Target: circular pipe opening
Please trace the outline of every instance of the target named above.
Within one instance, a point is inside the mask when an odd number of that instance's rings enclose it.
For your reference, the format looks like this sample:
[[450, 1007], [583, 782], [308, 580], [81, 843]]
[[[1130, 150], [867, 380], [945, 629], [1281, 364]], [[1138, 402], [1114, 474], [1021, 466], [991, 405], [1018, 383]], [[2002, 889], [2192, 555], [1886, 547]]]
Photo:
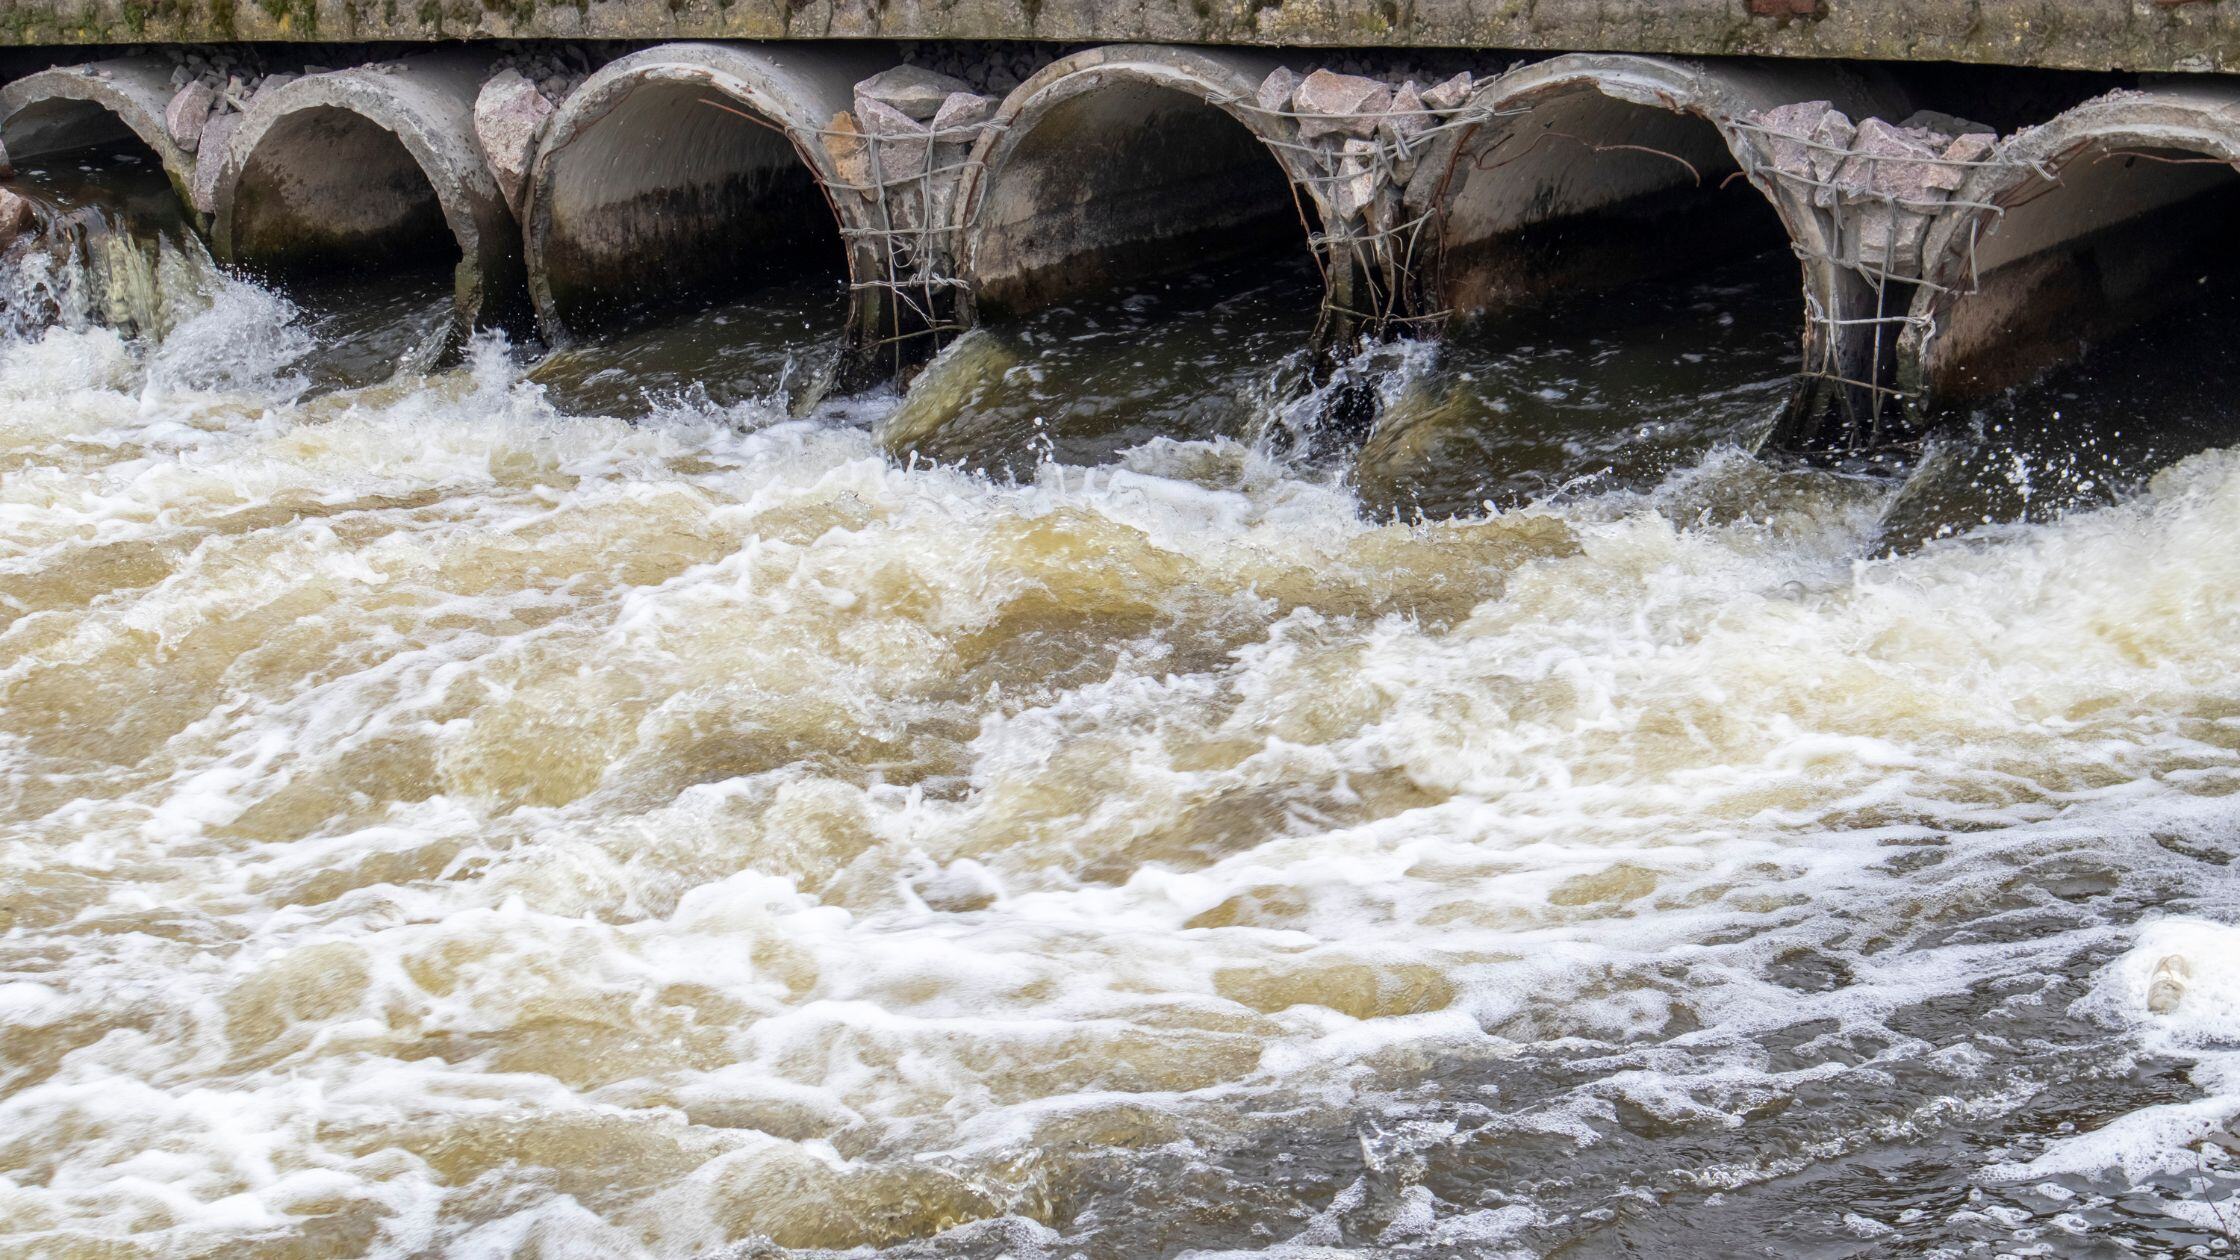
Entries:
[[1441, 289], [1445, 308], [1463, 316], [1529, 305], [1570, 292], [1605, 289], [1650, 276], [1697, 269], [1731, 259], [1783, 251], [1784, 273], [1793, 273], [1783, 224], [1759, 190], [1735, 175], [1739, 167], [1720, 128], [1692, 113], [1622, 101], [1588, 86], [1566, 85], [1538, 101], [1502, 102], [1500, 108], [1529, 111], [1480, 126], [1460, 144], [1441, 204]]
[[234, 258], [283, 280], [427, 270], [457, 265], [463, 254], [434, 186], [410, 151], [392, 131], [354, 111], [323, 105], [294, 110], [275, 121], [243, 163], [232, 193], [231, 233]]
[[186, 232], [186, 214], [163, 156], [116, 112], [98, 101], [51, 97], [25, 106], [0, 125], [0, 143], [19, 167], [18, 189], [64, 213], [79, 217], [121, 215], [119, 223], [141, 232]]
[[1146, 442], [1245, 436], [1277, 389], [1270, 380], [1312, 340], [1324, 294], [1285, 165], [1249, 124], [1205, 99], [1211, 93], [1132, 77], [1109, 63], [1029, 87], [1008, 129], [981, 146], [982, 174], [967, 191], [961, 253], [980, 327], [933, 362], [883, 431], [890, 448], [1021, 476], [1042, 460], [1091, 465]]
[[1800, 272], [1781, 213], [1745, 178], [1722, 130], [1699, 114], [1615, 99], [1590, 84], [1568, 82], [1495, 107], [1509, 111], [1460, 136], [1433, 205], [1440, 231], [1431, 297], [1454, 315], [1445, 342], [1398, 385], [1360, 453], [1355, 482], [1366, 506], [1377, 515], [1465, 515], [1557, 492], [1652, 485], [1721, 444], [1752, 444], [1779, 414], [1793, 387], [1802, 310]]
[[55, 97], [33, 102], [14, 112], [0, 128], [0, 142], [14, 159], [54, 157], [89, 149], [126, 148], [157, 156], [127, 122], [113, 110], [95, 101]]
[[1028, 121], [1000, 163], [987, 171], [974, 208], [968, 250], [978, 312], [987, 318], [1015, 317], [1095, 293], [1121, 291], [1149, 277], [1265, 254], [1306, 255], [1301, 205], [1281, 164], [1253, 131], [1229, 113], [1186, 91], [1137, 81], [1110, 82], [1061, 100]]
[[[825, 279], [840, 293], [849, 275], [837, 221], [816, 177], [779, 125], [702, 83], [652, 80], [632, 84], [616, 105], [550, 152], [530, 239], [532, 283], [548, 328], [573, 334], [641, 323], [789, 282]], [[832, 321], [839, 324], [844, 306], [835, 300]]]
[[1933, 329], [1922, 349], [1922, 372], [1932, 411], [1948, 409], [2023, 384], [2166, 310], [2194, 305], [2240, 282], [2240, 237], [2229, 230], [2240, 207], [2240, 177], [2222, 156], [2151, 137], [2104, 135], [2086, 140], [2060, 158], [2049, 179], [2025, 171], [1993, 200], [2002, 209], [1995, 223], [1951, 235], [1943, 268], [1953, 287], [1950, 295], [1929, 301]]
[[[2228, 229], [2240, 206], [2240, 182], [2212, 122], [2189, 139], [2170, 126], [2090, 125], [2071, 135], [2059, 122], [2014, 144], [2015, 166], [1990, 170], [1956, 199], [1994, 204], [2001, 211], [1958, 213], [1932, 241], [1934, 276], [1945, 289], [1926, 289], [1915, 311], [1910, 377], [1925, 391], [1916, 413], [1933, 438], [1928, 453], [1884, 515], [1882, 544], [1901, 549], [1996, 522], [2044, 520], [2120, 499], [2176, 460], [2240, 441], [2230, 398], [2240, 390], [2240, 358], [2231, 333], [2240, 322], [2240, 243]], [[2028, 162], [2047, 153], [2042, 176]]]

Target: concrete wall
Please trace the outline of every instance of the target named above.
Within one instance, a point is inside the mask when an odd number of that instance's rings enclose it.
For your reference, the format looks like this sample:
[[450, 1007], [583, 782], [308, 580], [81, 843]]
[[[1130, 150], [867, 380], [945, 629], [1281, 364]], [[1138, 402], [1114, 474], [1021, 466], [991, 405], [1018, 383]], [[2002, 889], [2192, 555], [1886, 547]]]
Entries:
[[257, 40], [359, 41], [498, 38], [729, 39], [835, 38], [1149, 41], [1307, 46], [1499, 48], [1526, 51], [1626, 51], [1680, 54], [1935, 60], [2088, 69], [2191, 72], [2240, 69], [2240, 7], [2215, 0], [1410, 0], [1270, 0], [1217, 4], [1202, 0], [945, 0], [793, 0], [775, 5], [732, 0], [11, 0], [0, 8], [0, 45]]

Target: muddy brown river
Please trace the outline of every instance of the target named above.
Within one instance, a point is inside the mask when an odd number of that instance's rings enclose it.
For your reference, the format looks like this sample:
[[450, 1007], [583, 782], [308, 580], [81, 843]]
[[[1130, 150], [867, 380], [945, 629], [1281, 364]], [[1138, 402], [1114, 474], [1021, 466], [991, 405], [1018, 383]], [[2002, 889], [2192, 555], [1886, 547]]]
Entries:
[[[1491, 328], [1375, 367], [1397, 421], [1357, 457], [1282, 453], [1303, 309], [1282, 263], [1186, 279], [1007, 329], [954, 387], [945, 450], [899, 459], [880, 444], [897, 397], [795, 398], [837, 296], [810, 288], [743, 300], [550, 359], [487, 335], [435, 367], [417, 362], [442, 286], [290, 295], [219, 273], [173, 230], [118, 227], [128, 172], [70, 167], [23, 177], [45, 215], [85, 214], [87, 248], [10, 255], [0, 353], [0, 1257], [1391, 1257], [2224, 1255], [2240, 1232], [2240, 457], [2199, 372], [2158, 386], [2119, 359], [1969, 420], [1912, 485], [1767, 464], [1746, 452], [1777, 406], [1794, 334], [1793, 264], [1736, 265], [1510, 334]], [[2130, 441], [2182, 403], [2184, 434], [2064, 463], [2052, 412]]]

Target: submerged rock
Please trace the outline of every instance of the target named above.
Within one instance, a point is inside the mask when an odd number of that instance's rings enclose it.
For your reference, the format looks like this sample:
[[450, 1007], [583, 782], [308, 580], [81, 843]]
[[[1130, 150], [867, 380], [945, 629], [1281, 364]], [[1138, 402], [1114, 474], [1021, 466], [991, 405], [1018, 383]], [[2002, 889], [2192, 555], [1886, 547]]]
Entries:
[[969, 331], [938, 354], [915, 379], [901, 405], [879, 424], [876, 435], [882, 446], [896, 455], [919, 453], [941, 458], [937, 441], [970, 404], [1022, 362], [1021, 350], [1009, 339], [983, 328]]
[[1431, 461], [1449, 444], [1467, 438], [1469, 432], [1485, 420], [1483, 406], [1449, 375], [1440, 373], [1418, 375], [1384, 406], [1375, 425], [1358, 452], [1355, 467], [1356, 490], [1364, 506], [1379, 517], [1412, 507], [1412, 490]]

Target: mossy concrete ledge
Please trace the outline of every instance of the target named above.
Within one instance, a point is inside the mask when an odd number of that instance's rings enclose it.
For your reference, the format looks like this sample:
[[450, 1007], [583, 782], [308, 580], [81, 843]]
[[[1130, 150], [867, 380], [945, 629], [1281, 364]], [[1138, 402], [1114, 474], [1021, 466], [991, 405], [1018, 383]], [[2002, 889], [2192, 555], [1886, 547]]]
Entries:
[[424, 41], [497, 38], [702, 39], [1013, 39], [1344, 47], [1430, 47], [1942, 61], [2137, 72], [2208, 72], [2240, 69], [2240, 2], [2211, 0], [1414, 0], [1147, 0], [1123, 5], [1102, 0], [576, 0], [12, 0], [0, 8], [0, 46], [234, 41]]

